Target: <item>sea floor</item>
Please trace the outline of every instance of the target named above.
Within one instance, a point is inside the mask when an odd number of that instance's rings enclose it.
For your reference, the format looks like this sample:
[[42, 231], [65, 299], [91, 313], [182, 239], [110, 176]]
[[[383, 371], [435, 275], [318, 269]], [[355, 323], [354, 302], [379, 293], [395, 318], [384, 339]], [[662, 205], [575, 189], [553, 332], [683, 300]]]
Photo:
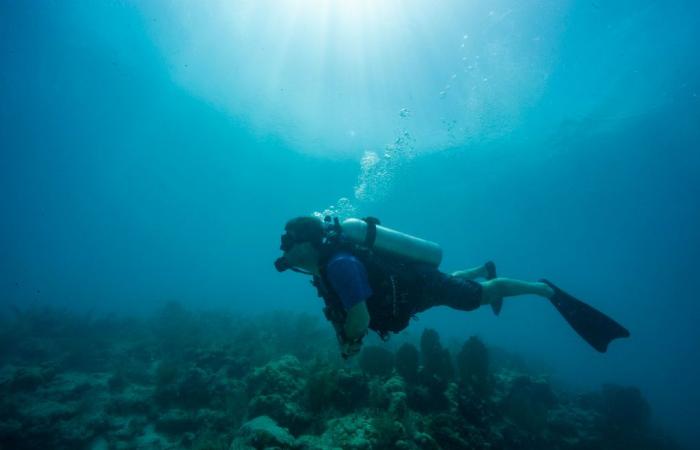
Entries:
[[15, 309], [0, 321], [0, 449], [285, 449], [573, 449], [676, 449], [678, 445], [653, 423], [649, 405], [638, 388], [610, 384], [590, 392], [570, 392], [555, 386], [541, 370], [534, 370], [519, 357], [486, 345], [476, 337], [444, 345], [435, 330], [425, 330], [418, 340], [400, 334], [387, 343], [369, 339], [360, 355], [347, 364], [341, 360], [331, 326], [311, 315], [279, 312], [250, 316], [221, 311], [192, 311], [172, 302], [147, 318], [99, 317], [50, 308]]

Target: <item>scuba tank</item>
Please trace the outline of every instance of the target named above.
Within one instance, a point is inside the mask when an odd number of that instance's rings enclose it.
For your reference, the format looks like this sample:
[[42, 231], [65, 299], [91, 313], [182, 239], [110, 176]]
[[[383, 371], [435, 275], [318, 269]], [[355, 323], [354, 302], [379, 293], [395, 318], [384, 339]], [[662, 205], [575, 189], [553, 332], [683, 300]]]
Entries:
[[371, 249], [416, 262], [428, 264], [436, 268], [440, 265], [442, 257], [442, 249], [438, 244], [379, 225], [379, 221], [375, 218], [358, 219], [350, 218], [340, 223], [340, 233], [344, 238], [353, 243]]

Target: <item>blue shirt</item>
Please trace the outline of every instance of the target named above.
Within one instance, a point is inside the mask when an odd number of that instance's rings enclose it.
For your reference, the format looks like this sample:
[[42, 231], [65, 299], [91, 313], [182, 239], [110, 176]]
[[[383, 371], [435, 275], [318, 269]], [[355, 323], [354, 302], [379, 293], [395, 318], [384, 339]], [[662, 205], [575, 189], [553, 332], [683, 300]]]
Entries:
[[366, 269], [360, 260], [351, 254], [346, 252], [338, 252], [330, 258], [326, 266], [326, 276], [330, 284], [338, 296], [339, 296], [344, 308], [347, 310], [359, 303], [364, 301], [372, 295], [372, 291], [369, 285]]

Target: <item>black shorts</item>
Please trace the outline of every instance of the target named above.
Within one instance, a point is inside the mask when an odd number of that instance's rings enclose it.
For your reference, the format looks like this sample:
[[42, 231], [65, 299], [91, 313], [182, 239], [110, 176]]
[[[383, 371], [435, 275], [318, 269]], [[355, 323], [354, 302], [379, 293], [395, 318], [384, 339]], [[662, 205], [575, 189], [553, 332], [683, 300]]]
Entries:
[[458, 310], [469, 311], [476, 309], [481, 305], [482, 297], [482, 285], [475, 281], [452, 276], [444, 273], [434, 268], [426, 267], [420, 270], [419, 276], [422, 282], [422, 294], [416, 302], [414, 312], [418, 313], [437, 306], [447, 306]]

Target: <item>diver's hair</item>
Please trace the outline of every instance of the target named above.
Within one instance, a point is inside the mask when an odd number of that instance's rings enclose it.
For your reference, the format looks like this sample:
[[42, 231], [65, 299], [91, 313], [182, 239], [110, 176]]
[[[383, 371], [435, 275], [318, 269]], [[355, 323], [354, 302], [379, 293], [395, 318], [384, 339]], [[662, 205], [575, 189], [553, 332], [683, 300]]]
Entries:
[[300, 216], [288, 221], [285, 226], [285, 231], [292, 235], [296, 242], [309, 242], [316, 248], [320, 248], [322, 244], [324, 234], [324, 230], [322, 222], [319, 218], [312, 216]]

